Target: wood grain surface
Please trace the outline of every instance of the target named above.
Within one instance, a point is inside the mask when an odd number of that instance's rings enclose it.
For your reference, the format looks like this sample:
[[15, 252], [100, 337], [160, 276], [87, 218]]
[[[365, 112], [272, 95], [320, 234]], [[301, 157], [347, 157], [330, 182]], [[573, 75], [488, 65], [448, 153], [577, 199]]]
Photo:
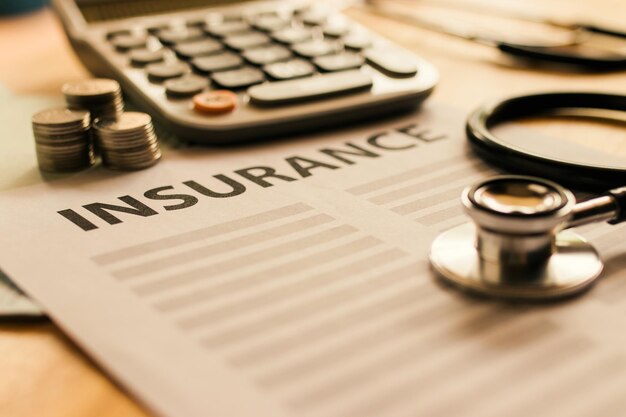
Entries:
[[[38, 323], [18, 324], [0, 322], [0, 417], [135, 417], [149, 415], [106, 376], [53, 324], [44, 321]], [[435, 64], [440, 70], [441, 80], [432, 99], [457, 107], [466, 112], [485, 100], [516, 94], [546, 90], [595, 90], [626, 94], [626, 72], [586, 74], [535, 68], [524, 68], [511, 64], [494, 49], [420, 29], [371, 14], [353, 6], [347, 13], [373, 30], [401, 44]], [[18, 94], [58, 95], [62, 84], [69, 79], [89, 76], [71, 49], [56, 18], [49, 9], [0, 21], [0, 82]], [[622, 0], [526, 0], [511, 3], [526, 10], [567, 19], [591, 20], [621, 28], [626, 20], [626, 3]], [[542, 129], [600, 147], [593, 138], [609, 127], [580, 122], [577, 126], [545, 123]], [[468, 18], [428, 3], [415, 5], [436, 16], [467, 23]], [[511, 22], [489, 19], [479, 14], [469, 22], [509, 33]], [[626, 150], [623, 130], [613, 145], [617, 151]], [[506, 2], [491, 0], [493, 4], [502, 5]]]

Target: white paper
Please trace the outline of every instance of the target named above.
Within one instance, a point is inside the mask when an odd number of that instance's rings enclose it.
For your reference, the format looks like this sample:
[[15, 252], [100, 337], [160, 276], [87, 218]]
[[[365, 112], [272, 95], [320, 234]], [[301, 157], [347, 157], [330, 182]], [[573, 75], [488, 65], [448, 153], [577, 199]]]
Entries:
[[[621, 415], [626, 404], [625, 332], [626, 290], [624, 227], [597, 226], [582, 231], [595, 242], [608, 262], [603, 281], [589, 293], [573, 301], [549, 305], [512, 305], [473, 299], [437, 284], [427, 262], [428, 247], [437, 232], [465, 221], [458, 200], [461, 188], [493, 171], [470, 156], [464, 140], [464, 116], [430, 103], [419, 114], [301, 139], [223, 149], [196, 147], [170, 151], [163, 163], [143, 172], [116, 173], [99, 168], [75, 177], [1, 194], [0, 223], [5, 239], [0, 256], [0, 265], [20, 286], [41, 303], [53, 319], [99, 363], [158, 415], [170, 417], [318, 416], [322, 417], [447, 416], [555, 416]], [[111, 225], [82, 206], [97, 203], [123, 205], [126, 195], [149, 207], [142, 216], [109, 211], [120, 223]], [[266, 178], [273, 185], [264, 187], [235, 172], [258, 166], [271, 167], [284, 178]], [[217, 175], [223, 175], [247, 188], [242, 194], [222, 199], [198, 193], [199, 185], [218, 193], [232, 191]], [[185, 195], [189, 207], [167, 210], [163, 206], [182, 205], [182, 200], [156, 200], [143, 196], [149, 189]], [[56, 212], [72, 210], [98, 228], [86, 231]], [[351, 151], [363, 155], [335, 154], [324, 149]]]

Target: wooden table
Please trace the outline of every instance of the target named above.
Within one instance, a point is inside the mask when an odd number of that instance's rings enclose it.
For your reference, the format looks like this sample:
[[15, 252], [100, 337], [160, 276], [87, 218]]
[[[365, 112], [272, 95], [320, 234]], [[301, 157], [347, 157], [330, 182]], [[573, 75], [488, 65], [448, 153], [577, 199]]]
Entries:
[[[36, 324], [0, 324], [0, 415], [10, 417], [34, 416], [39, 417], [120, 417], [146, 416], [146, 412], [106, 376], [65, 336], [52, 324], [45, 322]], [[414, 51], [436, 65], [441, 72], [441, 81], [432, 99], [455, 106], [466, 112], [485, 100], [525, 92], [545, 90], [597, 90], [626, 93], [626, 75], [622, 73], [592, 74], [568, 73], [511, 66], [496, 50], [399, 23], [353, 8], [348, 10], [349, 15], [378, 32]], [[58, 22], [49, 9], [16, 18], [0, 20], [0, 82], [17, 94], [58, 95], [62, 84], [69, 79], [89, 76], [71, 50]], [[527, 0], [521, 3], [529, 10], [561, 17], [595, 21], [621, 27], [626, 19], [626, 7], [622, 0]], [[588, 123], [581, 125], [546, 124], [542, 127], [556, 134], [571, 136], [578, 141], [588, 142], [607, 127], [598, 127]], [[456, 12], [438, 10], [426, 5], [421, 5], [438, 16]], [[510, 27], [505, 21], [494, 22], [489, 21], [507, 32]], [[626, 150], [623, 141], [615, 145], [619, 152]], [[480, 15], [473, 22], [488, 24]], [[494, 5], [503, 3], [496, 0], [490, 0]]]

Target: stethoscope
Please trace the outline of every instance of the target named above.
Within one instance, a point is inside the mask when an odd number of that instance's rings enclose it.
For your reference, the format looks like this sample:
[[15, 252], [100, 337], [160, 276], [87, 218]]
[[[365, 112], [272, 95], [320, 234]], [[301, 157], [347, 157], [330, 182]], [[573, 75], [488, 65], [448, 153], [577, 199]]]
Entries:
[[[601, 26], [576, 22], [570, 23], [563, 23], [552, 19], [526, 15], [495, 9], [488, 10], [481, 7], [480, 13], [494, 15], [504, 15], [519, 20], [537, 23], [570, 31], [572, 35], [571, 41], [564, 43], [552, 45], [542, 45], [514, 43], [492, 36], [476, 33], [470, 33], [452, 26], [426, 19], [412, 11], [405, 8], [401, 10], [379, 0], [365, 0], [365, 6], [370, 12], [418, 26], [422, 28], [449, 35], [496, 48], [506, 55], [519, 59], [524, 59], [535, 62], [543, 62], [555, 64], [563, 64], [589, 71], [613, 71], [626, 69], [626, 54], [595, 48], [585, 47], [585, 42], [594, 34], [599, 34], [613, 38], [626, 40], [626, 32]], [[443, 6], [468, 9], [467, 6], [446, 2]], [[420, 4], [419, 0], [411, 4]]]
[[510, 98], [499, 103], [482, 106], [469, 116], [466, 126], [466, 133], [473, 150], [485, 160], [508, 170], [525, 173], [539, 173], [550, 180], [530, 176], [514, 175], [497, 176], [467, 187], [461, 195], [462, 206], [472, 222], [455, 227], [440, 234], [431, 245], [430, 262], [442, 281], [476, 294], [506, 299], [527, 300], [548, 300], [575, 295], [591, 287], [601, 274], [603, 263], [598, 253], [591, 244], [569, 228], [607, 220], [611, 225], [626, 221], [626, 187], [612, 189], [595, 198], [577, 204], [573, 193], [554, 181], [579, 185], [584, 188], [604, 189], [626, 183], [626, 161], [622, 166], [561, 159], [516, 145], [494, 133], [493, 128], [501, 123], [527, 117], [555, 113], [562, 109], [626, 112], [626, 96], [588, 93], [546, 93]]

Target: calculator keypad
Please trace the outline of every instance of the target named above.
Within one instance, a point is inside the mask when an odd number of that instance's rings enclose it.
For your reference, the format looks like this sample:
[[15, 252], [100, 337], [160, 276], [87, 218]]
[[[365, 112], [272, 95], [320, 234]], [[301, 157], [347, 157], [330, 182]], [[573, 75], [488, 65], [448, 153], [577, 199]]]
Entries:
[[325, 36], [329, 37], [338, 38], [346, 35], [350, 32], [351, 28], [349, 23], [346, 19], [341, 16], [334, 16], [326, 20], [326, 21], [322, 26], [322, 30]]
[[312, 39], [314, 35], [312, 30], [307, 27], [290, 27], [276, 31], [271, 34], [271, 37], [278, 42], [286, 44], [293, 44], [308, 41]]
[[267, 32], [271, 32], [288, 27], [291, 23], [290, 19], [283, 17], [275, 15], [262, 15], [252, 19], [252, 24], [256, 29]]
[[317, 39], [309, 41], [292, 45], [292, 50], [303, 57], [312, 58], [320, 56], [326, 55], [337, 52], [341, 50], [341, 46], [338, 42], [330, 40], [322, 39]]
[[362, 31], [358, 32], [353, 32], [348, 34], [342, 38], [343, 45], [347, 49], [359, 51], [368, 48], [372, 45], [372, 40], [370, 36]]
[[246, 32], [244, 33], [236, 34], [228, 36], [223, 39], [224, 44], [231, 49], [238, 51], [242, 51], [244, 50], [269, 44], [271, 42], [270, 38], [266, 35], [262, 33], [258, 32]]
[[132, 49], [136, 49], [145, 47], [147, 42], [147, 36], [140, 34], [122, 34], [112, 38], [112, 43], [118, 51], [123, 52], [128, 51]]
[[351, 52], [345, 52], [337, 54], [317, 57], [313, 61], [320, 70], [328, 72], [359, 68], [364, 64], [364, 58], [359, 54]]
[[303, 101], [313, 98], [320, 98], [348, 92], [365, 90], [372, 87], [372, 80], [370, 76], [358, 70], [344, 71], [322, 75], [322, 76], [302, 78], [274, 83], [265, 83], [251, 87], [248, 91], [251, 101], [256, 104], [264, 106], [280, 105], [294, 102]]
[[270, 77], [275, 80], [284, 80], [303, 77], [311, 75], [315, 72], [315, 67], [306, 60], [298, 58], [289, 61], [270, 64], [263, 67], [264, 72]]
[[[168, 98], [179, 99], [192, 96], [203, 91], [221, 89], [240, 91], [247, 88], [252, 104], [273, 104], [310, 99], [371, 87], [372, 81], [369, 75], [358, 76], [354, 79], [344, 76], [331, 74], [357, 70], [367, 63], [390, 77], [400, 78], [414, 75], [418, 71], [410, 57], [392, 52], [371, 50], [372, 39], [366, 30], [351, 23], [347, 18], [313, 8], [296, 14], [286, 14], [272, 11], [254, 14], [233, 15], [211, 14], [173, 24], [169, 27], [157, 26], [145, 28], [143, 33], [127, 30], [107, 34], [107, 39], [119, 53], [126, 54], [131, 65], [135, 67], [145, 67], [144, 71], [150, 82], [162, 85]], [[301, 91], [291, 91], [299, 87]]]
[[199, 28], [195, 28], [166, 29], [161, 30], [157, 32], [157, 36], [160, 41], [165, 45], [173, 45], [186, 42], [190, 42], [202, 39], [205, 37], [204, 32]]
[[148, 77], [152, 80], [158, 82], [173, 78], [179, 77], [189, 72], [188, 66], [182, 63], [176, 62], [170, 63], [159, 63], [151, 64], [146, 67], [146, 72]]
[[210, 23], [206, 26], [205, 31], [208, 34], [217, 37], [222, 37], [238, 33], [245, 32], [251, 29], [250, 25], [243, 21], [225, 21], [227, 22], [214, 23], [212, 24]]
[[183, 59], [191, 59], [195, 57], [214, 54], [223, 51], [224, 47], [219, 41], [208, 38], [192, 42], [179, 44], [173, 47], [173, 49], [178, 56]]
[[278, 45], [265, 46], [265, 47], [250, 49], [243, 52], [242, 55], [248, 62], [254, 65], [264, 65], [286, 60], [292, 57], [292, 53], [285, 47]]
[[252, 67], [243, 67], [243, 68], [227, 71], [214, 73], [211, 77], [214, 83], [223, 88], [230, 89], [239, 89], [248, 87], [255, 84], [258, 84], [265, 81], [265, 75], [259, 70]]
[[365, 53], [365, 57], [368, 63], [388, 74], [397, 77], [409, 77], [415, 75], [417, 72], [417, 66], [411, 61], [406, 59], [404, 54], [386, 50], [370, 50]]
[[240, 56], [230, 52], [225, 52], [215, 55], [197, 58], [192, 61], [193, 69], [202, 74], [209, 74], [215, 72], [228, 70], [237, 68], [243, 65], [244, 61]]
[[164, 61], [165, 52], [165, 48], [161, 48], [156, 50], [151, 50], [143, 48], [141, 49], [137, 49], [130, 51], [129, 55], [131, 63], [136, 66], [144, 66], [148, 64]]
[[182, 77], [168, 80], [164, 83], [168, 96], [173, 97], [190, 97], [204, 90], [208, 85], [208, 81], [203, 77], [195, 75], [187, 75]]

